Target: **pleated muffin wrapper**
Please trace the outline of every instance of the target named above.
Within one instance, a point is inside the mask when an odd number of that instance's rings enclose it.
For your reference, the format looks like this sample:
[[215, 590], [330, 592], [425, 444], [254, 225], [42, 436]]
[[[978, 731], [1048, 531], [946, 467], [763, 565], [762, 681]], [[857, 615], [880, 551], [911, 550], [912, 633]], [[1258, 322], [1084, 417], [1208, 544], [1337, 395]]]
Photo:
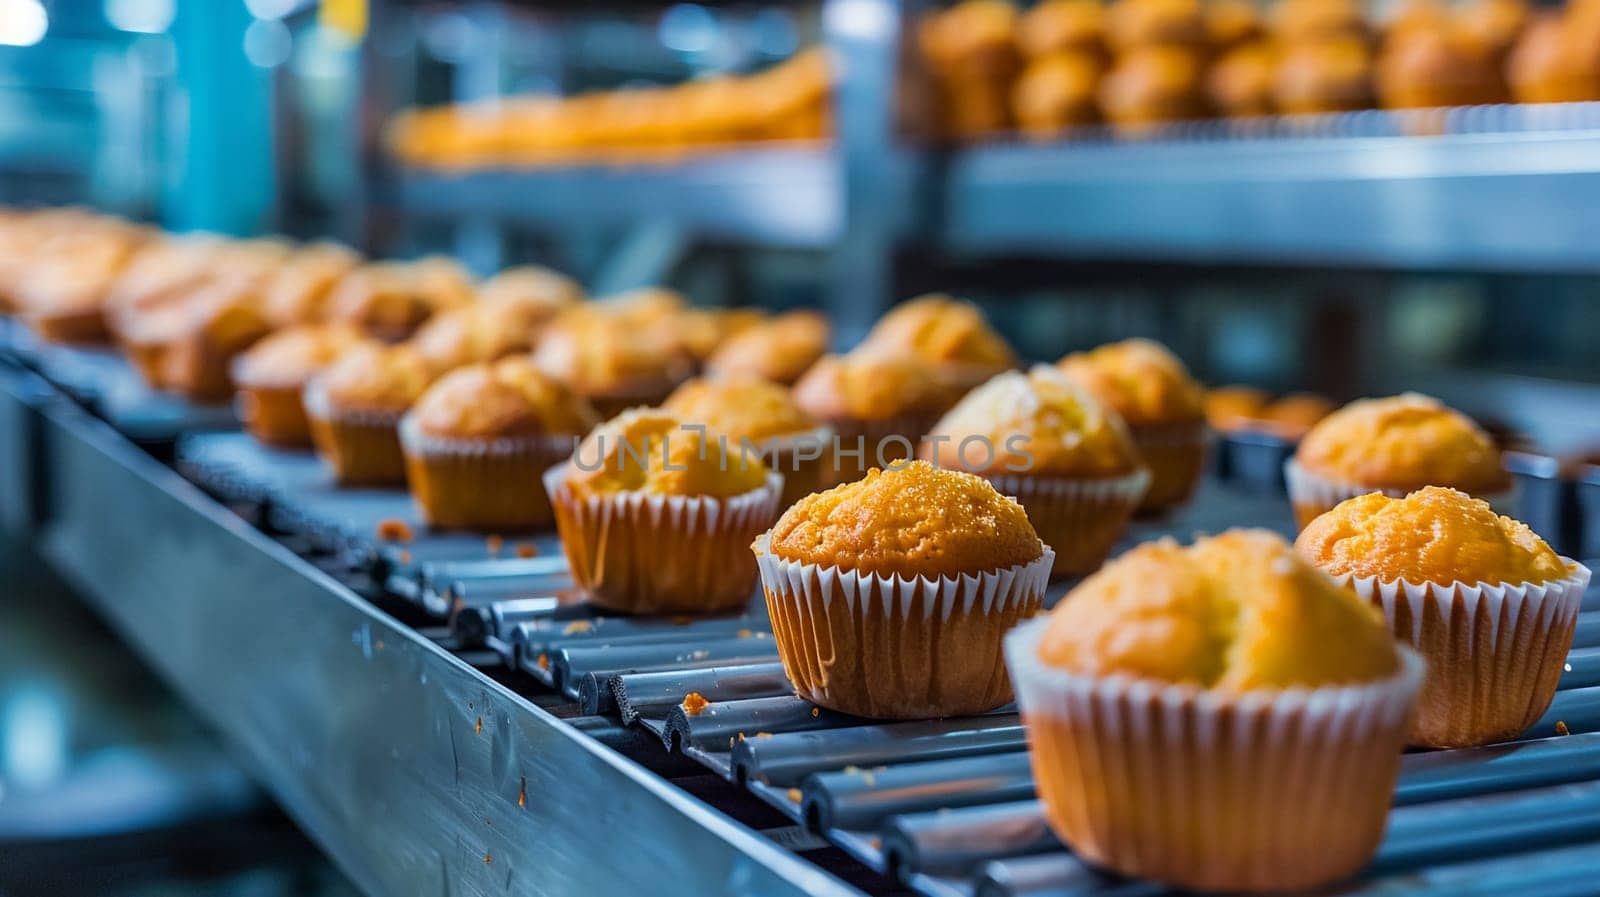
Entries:
[[399, 423], [405, 412], [388, 410], [333, 408], [318, 378], [313, 377], [305, 387], [302, 398], [316, 452], [331, 469], [340, 484], [354, 486], [388, 486], [405, 484], [406, 471], [398, 433]]
[[1580, 606], [1592, 573], [1587, 567], [1563, 558], [1571, 573], [1566, 578], [1543, 583], [1454, 583], [1389, 581], [1346, 575], [1335, 578], [1381, 610], [1396, 638], [1415, 647], [1427, 659], [1429, 670], [1409, 743], [1436, 748], [1468, 747], [1511, 739], [1528, 730], [1549, 708], [1571, 646]]
[[579, 497], [569, 486], [570, 463], [547, 470], [543, 478], [572, 577], [594, 605], [618, 612], [636, 614], [691, 614], [720, 612], [747, 606], [757, 581], [756, 563], [750, 554], [749, 543], [774, 523], [783, 486], [783, 475], [769, 472], [762, 487], [733, 497], [657, 495], [635, 490]]
[[[1379, 491], [1390, 498], [1402, 498], [1416, 489], [1370, 487], [1330, 480], [1304, 469], [1292, 456], [1284, 464], [1285, 481], [1298, 526], [1302, 529], [1319, 516], [1346, 500]], [[1487, 501], [1497, 514], [1514, 516], [1517, 499], [1517, 489], [1513, 480], [1505, 490], [1482, 494], [1474, 493], [1473, 497]]]
[[1005, 632], [1041, 609], [1055, 552], [1041, 542], [1041, 556], [1034, 561], [991, 571], [941, 578], [889, 576], [783, 559], [770, 553], [770, 532], [751, 545], [759, 567], [775, 641], [785, 670], [799, 697], [841, 712], [878, 719], [920, 719], [977, 714], [998, 708], [1013, 699], [1001, 649]]
[[1193, 422], [1131, 426], [1130, 431], [1141, 460], [1151, 472], [1151, 482], [1139, 506], [1139, 512], [1154, 514], [1182, 504], [1191, 497], [1202, 476], [1210, 441], [1209, 429], [1202, 420]]
[[1351, 685], [1225, 693], [1122, 676], [1086, 676], [1051, 667], [1038, 659], [1037, 648], [1049, 621], [1043, 618], [1024, 624], [1007, 637], [1006, 654], [1028, 735], [1031, 765], [1050, 826], [1085, 861], [1123, 873], [1197, 890], [1240, 892], [1295, 890], [1335, 881], [1360, 869], [1375, 851], [1384, 830], [1405, 739], [1426, 667], [1418, 653], [1400, 644], [1401, 670], [1387, 679]]
[[1122, 477], [1080, 478], [1002, 474], [985, 476], [996, 490], [1017, 500], [1024, 508], [1039, 537], [1055, 551], [1053, 575], [1058, 577], [1088, 574], [1099, 568], [1124, 532], [1151, 483], [1151, 471], [1142, 468]]
[[426, 522], [438, 529], [464, 529], [497, 532], [547, 528], [554, 523], [553, 510], [541, 479], [545, 472], [570, 458], [580, 437], [570, 434], [544, 434], [478, 439], [440, 437], [424, 433], [414, 415], [407, 413], [399, 423], [399, 439], [405, 459], [407, 483]]

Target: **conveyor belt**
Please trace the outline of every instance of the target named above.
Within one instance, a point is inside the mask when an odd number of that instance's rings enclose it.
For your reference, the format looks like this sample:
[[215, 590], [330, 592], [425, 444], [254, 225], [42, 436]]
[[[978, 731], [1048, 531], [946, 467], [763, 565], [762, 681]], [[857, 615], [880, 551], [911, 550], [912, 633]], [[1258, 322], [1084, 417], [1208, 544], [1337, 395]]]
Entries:
[[[537, 557], [492, 556], [482, 536], [428, 533], [401, 490], [337, 490], [309, 456], [265, 450], [239, 434], [188, 435], [179, 446], [180, 470], [292, 544], [321, 555], [326, 568], [382, 586], [389, 596], [412, 603], [464, 658], [521, 672], [587, 714], [605, 714], [639, 730], [664, 753], [676, 752], [755, 795], [808, 831], [924, 895], [1154, 894], [1164, 888], [1105, 875], [1076, 861], [1046, 828], [1034, 795], [1020, 720], [1010, 708], [977, 718], [884, 724], [844, 716], [795, 698], [781, 672], [759, 598], [742, 614], [695, 620], [610, 617], [574, 600], [557, 547], [548, 536], [535, 539]], [[1600, 891], [1593, 875], [1600, 819], [1600, 600], [1591, 592], [1580, 619], [1576, 644], [1552, 709], [1517, 742], [1472, 750], [1411, 753], [1405, 758], [1390, 829], [1375, 861], [1346, 893], [1455, 894], [1468, 882], [1497, 894], [1585, 894]], [[1127, 543], [1243, 524], [1290, 531], [1290, 513], [1281, 496], [1222, 488], [1213, 482], [1176, 518], [1137, 525]], [[379, 539], [380, 520], [407, 520], [416, 537], [400, 544]], [[686, 693], [697, 692], [710, 703], [696, 714], [682, 707]]]

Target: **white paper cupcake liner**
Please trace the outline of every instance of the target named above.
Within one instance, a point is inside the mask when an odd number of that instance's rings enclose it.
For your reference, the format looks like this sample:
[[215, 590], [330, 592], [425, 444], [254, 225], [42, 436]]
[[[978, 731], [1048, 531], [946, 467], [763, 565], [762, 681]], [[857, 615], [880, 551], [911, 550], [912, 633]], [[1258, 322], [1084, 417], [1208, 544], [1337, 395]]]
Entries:
[[1140, 511], [1154, 512], [1173, 507], [1188, 500], [1202, 477], [1210, 440], [1210, 433], [1203, 421], [1129, 427], [1135, 446], [1146, 467], [1151, 471], [1151, 483], [1140, 504]]
[[497, 532], [544, 528], [553, 523], [553, 512], [541, 479], [544, 472], [568, 460], [579, 438], [569, 434], [546, 434], [480, 439], [440, 437], [423, 433], [415, 415], [407, 413], [400, 421], [399, 438], [407, 469], [407, 483], [424, 517], [433, 527]]
[[320, 379], [314, 376], [306, 383], [302, 398], [308, 416], [315, 419], [332, 420], [355, 426], [390, 427], [398, 428], [401, 419], [406, 412], [402, 410], [362, 408], [334, 408]]
[[1037, 789], [1052, 828], [1080, 857], [1119, 872], [1201, 890], [1296, 890], [1346, 877], [1368, 861], [1384, 830], [1405, 737], [1424, 675], [1425, 663], [1415, 651], [1400, 645], [1401, 672], [1381, 681], [1352, 685], [1226, 693], [1123, 676], [1085, 676], [1050, 667], [1038, 659], [1037, 648], [1049, 621], [1043, 618], [1021, 625], [1006, 638], [1006, 654], [1026, 726]]
[[887, 576], [781, 559], [769, 552], [770, 532], [753, 543], [776, 643], [787, 674], [801, 698], [845, 713], [882, 719], [913, 719], [968, 715], [994, 709], [1012, 700], [1004, 665], [1001, 642], [1007, 629], [1041, 609], [1054, 557], [1053, 549], [1041, 543], [1041, 557], [1031, 562], [992, 571], [942, 578]]
[[1003, 474], [985, 477], [996, 490], [1015, 499], [1023, 506], [1040, 538], [1053, 548], [1056, 554], [1054, 574], [1059, 576], [1091, 573], [1104, 562], [1123, 533], [1150, 485], [1152, 475], [1148, 469], [1141, 468], [1127, 476], [1090, 479]]
[[757, 569], [747, 546], [776, 519], [783, 475], [769, 472], [763, 487], [729, 498], [660, 495], [634, 491], [578, 497], [567, 485], [571, 465], [564, 464], [547, 470], [542, 478], [554, 510], [563, 546], [575, 582], [596, 605], [621, 612], [647, 614], [712, 612], [745, 606], [757, 581]]
[[1521, 734], [1549, 708], [1572, 641], [1576, 620], [1591, 574], [1588, 568], [1563, 558], [1573, 573], [1563, 579], [1545, 583], [1501, 584], [1396, 580], [1382, 583], [1374, 577], [1335, 577], [1382, 611], [1395, 636], [1415, 647], [1428, 660], [1429, 672], [1411, 737], [1412, 744], [1434, 747], [1464, 747], [1509, 739]]
[[[1415, 489], [1377, 488], [1329, 480], [1305, 470], [1292, 456], [1284, 462], [1284, 474], [1290, 500], [1294, 507], [1301, 529], [1317, 516], [1331, 509], [1346, 500], [1379, 491], [1390, 498], [1402, 498]], [[1511, 486], [1499, 492], [1473, 495], [1490, 503], [1497, 514], [1514, 515], [1517, 498], [1517, 490], [1514, 480]]]

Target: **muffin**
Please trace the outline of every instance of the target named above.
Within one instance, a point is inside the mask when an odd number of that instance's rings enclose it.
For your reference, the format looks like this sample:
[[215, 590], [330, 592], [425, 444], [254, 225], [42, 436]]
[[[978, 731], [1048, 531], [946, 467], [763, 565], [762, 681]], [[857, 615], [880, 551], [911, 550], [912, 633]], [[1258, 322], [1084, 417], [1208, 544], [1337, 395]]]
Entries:
[[1151, 473], [1150, 486], [1139, 508], [1145, 511], [1161, 511], [1188, 500], [1203, 472], [1206, 447], [1205, 392], [1191, 377], [1181, 361], [1163, 346], [1150, 340], [1132, 339], [1064, 357], [1057, 365], [1066, 375], [1116, 413], [1127, 425], [1144, 465]]
[[400, 419], [433, 380], [432, 370], [416, 352], [406, 346], [362, 345], [347, 350], [308, 382], [303, 397], [315, 449], [341, 485], [387, 486], [405, 483], [405, 465], [398, 434]]
[[1387, 40], [1375, 66], [1375, 86], [1380, 105], [1391, 109], [1427, 108], [1495, 103], [1505, 100], [1505, 89], [1491, 59], [1453, 32], [1447, 22], [1443, 27], [1418, 26]]
[[758, 458], [785, 478], [779, 508], [786, 508], [802, 497], [819, 490], [832, 448], [833, 430], [803, 410], [786, 387], [748, 376], [695, 379], [682, 384], [661, 407], [686, 423], [703, 425], [728, 440], [730, 453]]
[[728, 452], [714, 434], [660, 410], [641, 408], [628, 411], [598, 427], [578, 447], [570, 461], [547, 472], [544, 478], [573, 580], [591, 602], [607, 610], [641, 614], [681, 614], [729, 611], [747, 606], [758, 575], [747, 546], [775, 520], [782, 481], [758, 460]]
[[1264, 35], [1264, 24], [1256, 4], [1250, 0], [1209, 0], [1203, 11], [1205, 29], [1210, 46], [1217, 52], [1226, 52], [1243, 45], [1261, 42]]
[[506, 269], [484, 281], [478, 289], [478, 301], [490, 304], [508, 303], [528, 308], [543, 309], [546, 320], [564, 309], [582, 302], [585, 297], [584, 289], [574, 280], [552, 269], [534, 265], [525, 265]]
[[626, 315], [595, 311], [585, 306], [563, 313], [543, 330], [532, 358], [543, 372], [561, 380], [590, 402], [601, 416], [614, 415], [633, 405], [659, 403], [691, 373], [692, 365], [671, 331], [644, 325]]
[[1104, 8], [1100, 0], [1043, 0], [1022, 14], [1017, 30], [1017, 45], [1023, 56], [1030, 61], [1061, 53], [1083, 54], [1098, 60], [1104, 58]]
[[1091, 124], [1098, 119], [1096, 94], [1103, 65], [1098, 56], [1079, 51], [1060, 51], [1032, 59], [1014, 86], [1012, 93], [1013, 114], [1021, 131], [1032, 138], [1049, 139], [1069, 128]]
[[1584, 31], [1571, 15], [1545, 14], [1533, 18], [1515, 45], [1506, 61], [1506, 75], [1515, 101], [1522, 103], [1582, 102], [1600, 99], [1600, 55], [1584, 51]]
[[1318, 423], [1336, 410], [1336, 406], [1326, 398], [1312, 393], [1291, 393], [1269, 403], [1259, 410], [1257, 427], [1280, 436], [1291, 442], [1298, 442]]
[[792, 385], [826, 352], [830, 336], [830, 329], [826, 318], [816, 312], [798, 311], [779, 315], [728, 337], [705, 362], [706, 372], [715, 376], [750, 375], [784, 385]]
[[326, 242], [310, 244], [294, 252], [262, 287], [263, 312], [276, 328], [320, 321], [326, 316], [328, 299], [342, 279], [361, 265], [361, 255], [340, 244]]
[[1208, 40], [1205, 18], [1199, 0], [1116, 0], [1108, 5], [1105, 14], [1105, 28], [1107, 40], [1113, 51], [1119, 54], [1156, 46], [1202, 49]]
[[1278, 57], [1275, 47], [1265, 40], [1241, 44], [1229, 50], [1212, 63], [1205, 74], [1204, 89], [1207, 102], [1222, 115], [1236, 118], [1265, 116], [1273, 112], [1272, 92]]
[[468, 304], [474, 299], [474, 286], [470, 275], [452, 260], [444, 257], [428, 257], [412, 261], [376, 262], [361, 266], [343, 277], [327, 299], [327, 318], [353, 324], [381, 339], [395, 341], [407, 339], [427, 320], [439, 311]]
[[859, 349], [869, 352], [904, 353], [915, 355], [936, 366], [938, 374], [951, 388], [963, 392], [1002, 371], [1015, 368], [1017, 361], [1015, 353], [1002, 337], [992, 329], [977, 306], [945, 295], [929, 294], [901, 303], [882, 317], [869, 332]]
[[1532, 726], [1549, 707], [1568, 652], [1590, 570], [1560, 557], [1524, 524], [1496, 514], [1488, 504], [1453, 489], [1429, 486], [1398, 499], [1375, 493], [1349, 499], [1309, 523], [1296, 541], [1296, 551], [1382, 611], [1395, 637], [1414, 646], [1427, 659], [1429, 672], [1410, 739], [1413, 744], [1439, 748], [1465, 747], [1512, 739]]
[[917, 40], [921, 55], [926, 63], [936, 101], [933, 107], [939, 134], [948, 139], [964, 139], [994, 135], [1010, 128], [1007, 90], [1021, 64], [1016, 46], [1018, 14], [1015, 6], [1003, 0], [965, 0], [952, 7], [929, 14], [918, 23]]
[[879, 719], [911, 719], [969, 715], [989, 711], [1012, 700], [1001, 653], [1003, 633], [1041, 608], [1052, 560], [1052, 550], [1040, 541], [1022, 507], [973, 475], [912, 461], [898, 468], [870, 471], [865, 479], [812, 495], [793, 506], [754, 545], [775, 641], [786, 673], [801, 698], [841, 712]]
[[1290, 498], [1301, 527], [1344, 500], [1377, 490], [1396, 498], [1427, 485], [1450, 486], [1504, 507], [1510, 505], [1512, 482], [1490, 437], [1471, 420], [1432, 398], [1411, 392], [1394, 397], [1354, 401], [1321, 421], [1307, 433], [1285, 468]]
[[1294, 554], [1282, 537], [1263, 531], [1233, 530], [1183, 548], [1168, 538], [1134, 548], [1074, 589], [1046, 616], [1022, 625], [1007, 638], [1006, 655], [1025, 725], [1036, 786], [1049, 824], [1077, 856], [1096, 866], [1189, 889], [1208, 891], [1300, 891], [1344, 877], [1365, 865], [1380, 842], [1425, 665], [1415, 652], [1395, 644], [1376, 612]]
[[232, 361], [231, 374], [237, 389], [235, 405], [238, 416], [251, 435], [265, 444], [289, 448], [305, 448], [311, 445], [310, 425], [303, 401], [304, 389], [310, 378], [345, 352], [370, 339], [354, 327], [340, 324], [302, 324], [278, 331], [262, 339]]
[[1297, 43], [1334, 38], [1350, 38], [1365, 42], [1369, 36], [1365, 15], [1359, 0], [1281, 0], [1274, 5], [1268, 24], [1271, 36], [1280, 42]]
[[1362, 109], [1371, 106], [1372, 63], [1370, 52], [1364, 39], [1348, 36], [1309, 38], [1284, 45], [1273, 83], [1273, 105], [1280, 112], [1290, 114], [1321, 114]]
[[768, 316], [764, 311], [757, 309], [728, 309], [694, 308], [679, 313], [672, 322], [672, 327], [684, 352], [702, 367], [724, 342], [761, 324]]
[[1056, 550], [1053, 575], [1078, 575], [1093, 571], [1106, 559], [1150, 484], [1150, 473], [1140, 463], [1135, 445], [1119, 417], [1061, 372], [1047, 366], [1037, 366], [1027, 373], [1005, 372], [970, 393], [936, 423], [925, 438], [919, 454], [943, 468], [963, 470], [986, 478], [1002, 493], [1016, 498], [1027, 511], [1041, 538]]
[[228, 371], [233, 359], [270, 332], [271, 326], [260, 308], [259, 295], [252, 287], [241, 283], [213, 282], [183, 301], [174, 317], [171, 331], [161, 335], [156, 350], [159, 369], [155, 382], [161, 388], [173, 390], [194, 401], [218, 402], [230, 399], [235, 389]]
[[540, 308], [517, 301], [506, 300], [493, 302], [480, 301], [441, 312], [425, 322], [408, 343], [437, 373], [441, 374], [465, 365], [492, 361], [516, 353], [527, 353], [532, 349], [547, 315]]
[[1100, 83], [1098, 96], [1101, 113], [1107, 121], [1135, 135], [1159, 123], [1199, 117], [1205, 112], [1202, 92], [1202, 59], [1199, 53], [1189, 48], [1162, 45], [1137, 48], [1119, 57]]
[[1206, 420], [1211, 429], [1221, 432], [1228, 432], [1244, 429], [1251, 429], [1261, 417], [1271, 398], [1265, 390], [1244, 385], [1233, 385], [1211, 389], [1205, 394], [1204, 403]]
[[844, 356], [824, 356], [794, 386], [795, 403], [814, 418], [830, 426], [835, 434], [834, 450], [824, 469], [822, 486], [830, 486], [858, 479], [873, 467], [883, 467], [914, 455], [917, 442], [938, 417], [953, 404], [959, 394], [941, 381], [934, 366], [915, 355], [863, 351], [859, 349]]
[[541, 479], [544, 472], [568, 459], [576, 443], [596, 425], [597, 417], [587, 402], [555, 379], [541, 372], [525, 357], [511, 357], [492, 363], [473, 364], [451, 371], [426, 389], [400, 422], [400, 440], [410, 489], [425, 519], [434, 528], [498, 531], [548, 527], [554, 519]]
[[1455, 28], [1464, 39], [1470, 42], [1479, 53], [1498, 63], [1504, 61], [1531, 18], [1529, 6], [1524, 0], [1472, 0], [1458, 8], [1454, 17]]

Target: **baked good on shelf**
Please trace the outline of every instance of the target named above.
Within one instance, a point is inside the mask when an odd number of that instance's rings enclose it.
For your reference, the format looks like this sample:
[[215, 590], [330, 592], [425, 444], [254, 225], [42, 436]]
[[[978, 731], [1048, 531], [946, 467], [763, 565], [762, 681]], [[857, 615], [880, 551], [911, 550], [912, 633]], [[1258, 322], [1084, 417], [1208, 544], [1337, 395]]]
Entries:
[[1294, 43], [1332, 38], [1353, 38], [1364, 42], [1370, 36], [1366, 18], [1360, 0], [1281, 0], [1273, 5], [1268, 24], [1271, 35], [1277, 41]]
[[1217, 52], [1225, 52], [1240, 46], [1261, 41], [1264, 36], [1264, 23], [1257, 5], [1251, 0], [1210, 0], [1205, 6], [1203, 12], [1205, 29], [1210, 47]]
[[1139, 507], [1146, 511], [1164, 510], [1187, 500], [1197, 485], [1203, 471], [1206, 449], [1205, 392], [1179, 359], [1158, 342], [1142, 339], [1132, 339], [1065, 356], [1057, 365], [1063, 373], [1113, 411], [1127, 424], [1140, 458], [1150, 473], [1149, 487]]
[[1001, 655], [1003, 633], [1041, 608], [1053, 554], [1038, 538], [1023, 508], [972, 474], [911, 462], [899, 467], [869, 472], [865, 479], [812, 495], [793, 505], [754, 546], [776, 643], [786, 673], [801, 698], [838, 711], [874, 718], [905, 719], [968, 715], [995, 709], [1012, 699]]
[[1329, 400], [1317, 394], [1300, 392], [1288, 394], [1270, 402], [1259, 411], [1256, 427], [1276, 434], [1292, 442], [1298, 442], [1316, 424], [1336, 410], [1336, 406]]
[[277, 331], [263, 338], [232, 361], [230, 372], [237, 390], [235, 405], [238, 415], [248, 432], [262, 443], [281, 447], [301, 448], [311, 446], [310, 426], [303, 402], [304, 389], [310, 378], [346, 351], [371, 339], [353, 326], [344, 324], [299, 324]]
[[85, 219], [79, 228], [65, 223], [77, 220], [74, 216], [56, 224], [65, 231], [42, 239], [42, 245], [34, 245], [21, 255], [23, 263], [5, 290], [20, 319], [39, 337], [53, 342], [72, 344], [99, 344], [108, 341], [111, 335], [105, 309], [109, 294], [125, 270], [154, 239], [148, 230], [105, 215]]
[[1149, 486], [1151, 479], [1121, 418], [1057, 369], [1039, 365], [1028, 372], [1005, 372], [971, 392], [934, 425], [925, 438], [919, 455], [945, 468], [968, 471], [988, 479], [1000, 492], [1019, 500], [1042, 539], [1056, 551], [1053, 575], [1078, 575], [1094, 571], [1110, 553]]
[[547, 317], [552, 317], [560, 311], [584, 300], [585, 292], [577, 281], [552, 269], [535, 265], [523, 265], [505, 269], [483, 281], [478, 290], [478, 301], [491, 304], [504, 303], [544, 310]]
[[931, 362], [911, 354], [858, 350], [848, 354], [824, 356], [794, 385], [795, 402], [811, 416], [833, 428], [835, 436], [834, 451], [825, 466], [822, 485], [830, 486], [860, 478], [872, 467], [883, 467], [914, 455], [918, 441], [944, 411], [956, 401], [960, 394], [941, 380]]
[[1376, 93], [1381, 106], [1392, 109], [1426, 108], [1496, 103], [1506, 99], [1506, 90], [1491, 58], [1460, 37], [1447, 21], [1441, 26], [1414, 25], [1404, 32], [1390, 32], [1374, 67]]
[[262, 289], [263, 311], [276, 328], [320, 321], [326, 317], [328, 299], [339, 282], [361, 265], [361, 255], [338, 243], [318, 242], [299, 248], [287, 258], [280, 269], [268, 277]]
[[1394, 642], [1377, 613], [1293, 553], [1281, 536], [1259, 530], [1232, 530], [1183, 548], [1169, 538], [1135, 547], [1074, 589], [1046, 616], [1022, 625], [1007, 638], [1006, 655], [1025, 724], [1037, 790], [1052, 828], [1079, 858], [1123, 874], [1202, 891], [1300, 891], [1344, 877], [1367, 863], [1383, 834], [1407, 731], [1425, 670], [1421, 657]]
[[1066, 50], [1035, 57], [1027, 65], [1013, 87], [1011, 98], [1013, 114], [1021, 131], [1031, 137], [1049, 140], [1069, 128], [1093, 123], [1098, 120], [1097, 91], [1103, 66], [1100, 56], [1082, 51]]
[[1473, 421], [1435, 399], [1413, 392], [1398, 396], [1354, 401], [1322, 420], [1307, 433], [1285, 468], [1290, 498], [1301, 527], [1344, 500], [1377, 490], [1398, 497], [1427, 485], [1449, 486], [1502, 505], [1509, 502], [1512, 482], [1503, 467], [1500, 452], [1488, 435]]
[[1600, 22], [1591, 21], [1599, 17], [1575, 17], [1570, 11], [1566, 14], [1542, 14], [1534, 17], [1512, 49], [1506, 63], [1506, 76], [1515, 102], [1525, 103], [1580, 102], [1600, 99], [1600, 54], [1593, 51], [1596, 40], [1600, 38]]
[[359, 267], [342, 278], [327, 300], [327, 318], [353, 324], [384, 340], [396, 341], [408, 338], [430, 317], [445, 309], [466, 305], [473, 301], [475, 289], [471, 276], [454, 260], [439, 255], [409, 261], [372, 262]]
[[1238, 44], [1216, 59], [1207, 69], [1204, 82], [1204, 91], [1207, 102], [1220, 114], [1230, 117], [1257, 117], [1271, 114], [1273, 110], [1273, 83], [1278, 62], [1278, 53], [1275, 45], [1265, 40]]
[[1021, 63], [1016, 45], [1018, 13], [1015, 6], [1003, 0], [968, 0], [926, 16], [917, 24], [917, 43], [926, 66], [935, 98], [933, 108], [939, 135], [951, 139], [982, 137], [1004, 132], [1010, 127], [1008, 89]]
[[826, 352], [831, 335], [827, 319], [817, 312], [796, 311], [778, 315], [728, 337], [705, 362], [706, 373], [721, 376], [744, 375], [754, 376], [790, 386]]
[[1503, 62], [1532, 17], [1528, 3], [1524, 0], [1472, 0], [1456, 8], [1453, 24], [1459, 34], [1473, 45], [1479, 53], [1498, 63]]
[[1300, 40], [1283, 45], [1273, 87], [1273, 105], [1280, 112], [1290, 114], [1319, 114], [1364, 109], [1371, 105], [1372, 58], [1366, 40], [1357, 37], [1336, 36]]
[[1100, 0], [1043, 0], [1027, 10], [1018, 22], [1016, 39], [1018, 47], [1025, 59], [1032, 60], [1060, 53], [1082, 53], [1098, 60], [1104, 57], [1104, 7]]
[[1195, 118], [1204, 114], [1204, 99], [1202, 94], [1203, 58], [1197, 51], [1184, 47], [1156, 45], [1136, 48], [1118, 57], [1101, 82], [1098, 94], [1100, 110], [1105, 119], [1125, 131], [1137, 134], [1164, 122]]
[[771, 469], [784, 477], [779, 509], [785, 508], [821, 487], [824, 471], [832, 456], [833, 429], [802, 410], [787, 387], [751, 376], [727, 376], [687, 380], [661, 406], [687, 423], [703, 425], [728, 441], [730, 453], [760, 458]]
[[315, 450], [343, 486], [387, 486], [405, 483], [405, 466], [398, 433], [400, 420], [433, 379], [434, 371], [412, 348], [362, 343], [345, 352], [308, 382], [303, 397]]
[[759, 309], [740, 308], [736, 309], [692, 308], [679, 313], [671, 323], [683, 350], [697, 363], [703, 365], [728, 340], [760, 324], [768, 318], [767, 313]]
[[465, 365], [491, 361], [511, 354], [530, 352], [548, 315], [542, 308], [517, 301], [501, 301], [492, 302], [479, 301], [446, 310], [430, 318], [407, 343], [440, 374]]
[[1516, 738], [1536, 722], [1548, 708], [1561, 675], [1591, 571], [1561, 558], [1523, 523], [1496, 514], [1487, 503], [1452, 489], [1429, 486], [1398, 499], [1375, 493], [1349, 499], [1309, 523], [1295, 542], [1300, 554], [1353, 589], [1358, 596], [1380, 609], [1395, 637], [1414, 646], [1427, 659], [1428, 675], [1410, 740], [1413, 744], [1442, 748], [1471, 746]]
[[426, 521], [435, 528], [511, 531], [550, 526], [554, 515], [541, 481], [544, 472], [570, 458], [574, 445], [598, 423], [591, 405], [563, 384], [537, 369], [527, 357], [512, 357], [489, 363], [473, 364], [453, 370], [429, 386], [402, 419], [399, 433], [410, 489]]
[[200, 288], [175, 306], [172, 329], [159, 335], [157, 347], [159, 371], [152, 385], [177, 392], [195, 401], [206, 402], [224, 401], [233, 395], [234, 387], [229, 371], [233, 359], [272, 330], [260, 306], [259, 293], [251, 286], [238, 282], [216, 281]]
[[1114, 0], [1105, 10], [1105, 29], [1107, 42], [1115, 53], [1123, 54], [1137, 49], [1156, 46], [1202, 49], [1207, 41], [1206, 20], [1199, 0]]
[[710, 613], [746, 607], [758, 576], [747, 546], [776, 518], [782, 479], [754, 458], [741, 458], [702, 427], [686, 427], [679, 417], [658, 409], [636, 408], [601, 425], [580, 444], [570, 461], [544, 474], [573, 580], [594, 604], [612, 611], [646, 614]]
[[614, 415], [629, 407], [658, 403], [692, 372], [692, 363], [679, 342], [677, 334], [644, 306], [631, 310], [595, 310], [592, 303], [564, 312], [543, 329], [532, 358], [540, 369], [562, 381], [588, 400], [601, 416]]
[[1271, 398], [1268, 392], [1259, 388], [1242, 385], [1231, 385], [1211, 389], [1206, 392], [1204, 403], [1207, 422], [1214, 431], [1225, 432], [1250, 428], [1254, 422], [1259, 420]]
[[868, 352], [906, 353], [918, 356], [936, 366], [939, 375], [951, 388], [964, 391], [998, 373], [1016, 367], [1017, 361], [1014, 351], [990, 325], [980, 309], [974, 304], [942, 294], [928, 294], [902, 302], [880, 318], [857, 349]]

